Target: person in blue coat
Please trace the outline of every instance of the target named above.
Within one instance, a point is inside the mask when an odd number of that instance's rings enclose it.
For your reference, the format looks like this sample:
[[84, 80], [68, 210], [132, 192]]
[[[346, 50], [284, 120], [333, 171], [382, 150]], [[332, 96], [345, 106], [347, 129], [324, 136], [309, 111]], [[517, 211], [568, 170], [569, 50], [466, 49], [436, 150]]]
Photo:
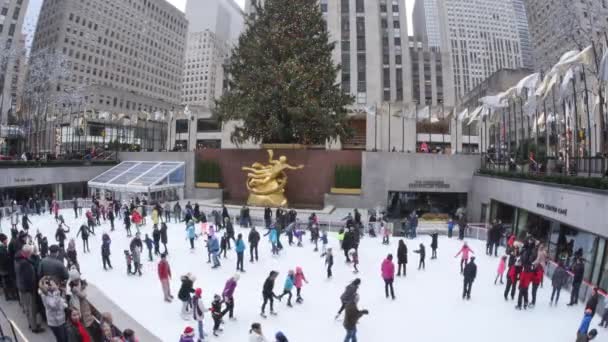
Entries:
[[272, 245], [272, 254], [274, 255], [278, 255], [278, 233], [276, 227], [272, 227], [269, 232], [269, 239]]
[[213, 258], [213, 264], [214, 264], [212, 268], [218, 268], [220, 265], [219, 259], [219, 255], [218, 254], [220, 249], [219, 242], [216, 236], [215, 235], [211, 235], [209, 236], [208, 247], [209, 251], [211, 254]]
[[236, 265], [237, 271], [244, 272], [245, 272], [243, 267], [244, 253], [246, 246], [243, 240], [242, 234], [239, 233], [237, 237], [235, 249], [237, 254], [237, 263]]
[[195, 228], [195, 226], [193, 220], [189, 220], [186, 227], [187, 237], [190, 243], [190, 249], [193, 250], [194, 248], [194, 241], [196, 237]]
[[287, 306], [292, 307], [291, 301], [292, 297], [292, 292], [291, 292], [294, 286], [295, 280], [295, 272], [292, 270], [290, 270], [286, 278], [284, 285], [284, 290], [283, 292], [278, 298], [280, 302], [284, 296], [288, 294], [288, 297]]
[[588, 309], [585, 310], [584, 316], [577, 332], [577, 338], [581, 336], [586, 336], [588, 333], [591, 321], [593, 317], [593, 315], [592, 310], [588, 308]]

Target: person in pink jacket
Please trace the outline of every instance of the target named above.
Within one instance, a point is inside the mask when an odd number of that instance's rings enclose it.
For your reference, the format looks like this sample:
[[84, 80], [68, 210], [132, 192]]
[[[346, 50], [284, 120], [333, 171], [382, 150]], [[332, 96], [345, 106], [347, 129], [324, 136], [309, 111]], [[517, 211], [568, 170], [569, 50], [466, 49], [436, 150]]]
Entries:
[[388, 254], [387, 258], [382, 262], [381, 269], [382, 277], [385, 283], [385, 294], [387, 299], [389, 296], [389, 288], [390, 290], [390, 294], [393, 300], [395, 299], [393, 284], [395, 273], [395, 267], [393, 262], [393, 258], [392, 254]]
[[301, 296], [301, 289], [303, 285], [304, 281], [306, 283], [309, 283], [308, 282], [303, 272], [302, 268], [299, 265], [297, 268], [296, 266], [295, 277], [295, 284], [297, 295], [296, 303], [301, 303], [303, 302], [303, 298]]
[[506, 264], [507, 256], [502, 256], [499, 262], [499, 263], [497, 271], [497, 275], [494, 283], [496, 286], [498, 279], [500, 279], [500, 283], [502, 286], [503, 282], [503, 275], [506, 268]]
[[470, 247], [468, 246], [466, 242], [464, 242], [464, 245], [456, 255], [455, 258], [461, 255], [461, 261], [460, 265], [461, 269], [461, 274], [463, 273], [464, 267], [467, 263], [471, 254], [475, 254], [474, 253]]

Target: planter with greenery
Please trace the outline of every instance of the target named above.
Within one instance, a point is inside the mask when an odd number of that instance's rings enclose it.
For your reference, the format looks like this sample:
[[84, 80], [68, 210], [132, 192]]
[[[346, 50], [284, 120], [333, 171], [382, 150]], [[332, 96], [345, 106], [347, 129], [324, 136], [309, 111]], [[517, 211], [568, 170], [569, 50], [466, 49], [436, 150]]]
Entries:
[[361, 193], [361, 165], [343, 165], [341, 166], [336, 166], [334, 176], [334, 187], [331, 188], [331, 192], [335, 194], [340, 194], [357, 195]]
[[504, 171], [488, 170], [483, 169], [478, 171], [478, 174], [506, 178], [524, 180], [536, 181], [563, 185], [602, 190], [608, 190], [608, 179], [595, 177], [583, 177], [559, 175], [546, 175], [526, 173], [508, 172]]
[[196, 187], [203, 188], [219, 188], [221, 181], [221, 170], [219, 165], [216, 161], [206, 160], [198, 160], [196, 164], [195, 177]]

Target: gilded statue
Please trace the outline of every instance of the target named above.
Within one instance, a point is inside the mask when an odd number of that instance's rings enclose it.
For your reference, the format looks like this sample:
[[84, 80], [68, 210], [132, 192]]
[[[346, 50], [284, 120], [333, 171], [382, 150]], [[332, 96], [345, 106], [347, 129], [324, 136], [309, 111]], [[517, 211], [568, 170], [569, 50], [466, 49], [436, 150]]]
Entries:
[[271, 149], [267, 150], [269, 157], [267, 165], [257, 162], [250, 167], [242, 167], [242, 170], [248, 171], [246, 185], [249, 192], [248, 205], [264, 207], [286, 207], [288, 202], [285, 196], [285, 188], [287, 184], [287, 179], [286, 170], [297, 170], [302, 169], [305, 165], [294, 166], [288, 165], [286, 156], [280, 156], [279, 159], [273, 159], [274, 153]]

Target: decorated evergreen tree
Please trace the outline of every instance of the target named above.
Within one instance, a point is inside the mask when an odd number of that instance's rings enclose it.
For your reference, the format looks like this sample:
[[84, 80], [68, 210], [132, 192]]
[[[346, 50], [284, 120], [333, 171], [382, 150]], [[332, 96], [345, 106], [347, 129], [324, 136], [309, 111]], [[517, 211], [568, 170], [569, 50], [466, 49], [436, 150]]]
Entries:
[[223, 122], [236, 119], [242, 123], [232, 133], [232, 142], [241, 143], [250, 139], [256, 142], [281, 143], [323, 144], [329, 139], [350, 137], [346, 106], [353, 102], [352, 97], [342, 92], [335, 79], [341, 67], [333, 63], [331, 56], [335, 43], [330, 43], [326, 25], [317, 0], [265, 0], [263, 6], [254, 4], [255, 10], [247, 18], [245, 32], [239, 37], [239, 42], [227, 64], [226, 69], [229, 79], [229, 89], [216, 103], [215, 115]]

